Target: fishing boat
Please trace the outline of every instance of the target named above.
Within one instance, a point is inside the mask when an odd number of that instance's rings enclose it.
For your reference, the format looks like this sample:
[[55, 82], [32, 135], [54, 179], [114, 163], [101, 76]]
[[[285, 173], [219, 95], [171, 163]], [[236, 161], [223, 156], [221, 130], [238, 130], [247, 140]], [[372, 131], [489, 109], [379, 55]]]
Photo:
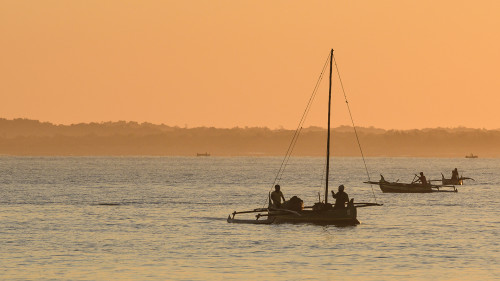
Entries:
[[[373, 206], [379, 204], [373, 203], [364, 203], [363, 205], [355, 204], [351, 198], [345, 209], [333, 209], [332, 204], [320, 202], [315, 204], [313, 207], [306, 207], [302, 210], [295, 211], [286, 209], [268, 208], [263, 208], [251, 210], [252, 211], [234, 212], [228, 216], [227, 221], [229, 223], [262, 224], [283, 223], [309, 223], [325, 225], [355, 225], [360, 223], [357, 219], [357, 208], [364, 206]], [[234, 215], [245, 214], [249, 213], [257, 213], [254, 219], [236, 219]], [[263, 217], [266, 217], [266, 219], [259, 220]]]
[[452, 170], [452, 174], [451, 178], [445, 178], [445, 177], [442, 172], [441, 174], [442, 178], [438, 180], [430, 180], [430, 182], [441, 182], [442, 185], [462, 185], [464, 184], [464, 180], [471, 180], [476, 181], [472, 178], [468, 177], [464, 177], [463, 175], [459, 175], [458, 169], [456, 168]]
[[[381, 174], [381, 178], [378, 182], [370, 181], [364, 183], [370, 184], [378, 184], [380, 188], [383, 193], [421, 193], [444, 192], [456, 192], [458, 191], [454, 185], [442, 184], [444, 185], [425, 184], [425, 185], [414, 180], [410, 183], [400, 183], [398, 179], [396, 182], [392, 182], [386, 181]], [[417, 175], [414, 176], [417, 177]]]
[[474, 153], [471, 153], [467, 155], [466, 154], [465, 158], [478, 158], [478, 156], [473, 154]]
[[[464, 184], [464, 180], [474, 180], [473, 178], [460, 176], [459, 178], [445, 178], [443, 174], [440, 175], [442, 175], [442, 179], [440, 180], [443, 186], [444, 185], [462, 185]], [[432, 180], [435, 181], [437, 180]]]
[[[248, 211], [233, 212], [227, 219], [227, 223], [263, 224], [282, 223], [309, 223], [327, 225], [354, 225], [359, 224], [357, 217], [357, 207], [378, 206], [383, 205], [376, 203], [355, 203], [353, 198], [345, 205], [339, 208], [328, 203], [329, 187], [329, 173], [330, 151], [330, 126], [331, 104], [332, 76], [332, 65], [334, 58], [332, 49], [328, 58], [330, 71], [329, 80], [328, 117], [328, 124], [326, 146], [325, 190], [324, 197], [324, 201], [320, 200], [312, 206], [306, 207], [302, 204], [297, 207], [291, 208], [283, 207], [277, 208], [272, 205], [270, 200], [267, 208], [259, 208]], [[243, 219], [235, 218], [236, 215], [242, 215], [245, 214], [256, 214], [254, 219]], [[298, 135], [299, 129], [297, 129], [291, 144], [295, 145]], [[327, 65], [326, 62], [318, 82], [319, 83]], [[312, 100], [311, 98], [304, 114], [308, 111]], [[302, 116], [301, 122], [305, 121], [305, 115]], [[286, 206], [288, 200], [281, 206]], [[316, 94], [313, 92], [312, 98]], [[284, 157], [289, 157], [291, 153]], [[300, 123], [298, 128], [302, 127]]]

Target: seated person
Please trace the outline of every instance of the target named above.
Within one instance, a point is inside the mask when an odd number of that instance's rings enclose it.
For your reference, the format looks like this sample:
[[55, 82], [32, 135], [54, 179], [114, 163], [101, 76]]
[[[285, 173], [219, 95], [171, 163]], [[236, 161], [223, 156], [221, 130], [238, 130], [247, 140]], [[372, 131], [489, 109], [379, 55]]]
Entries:
[[418, 178], [417, 182], [419, 182], [423, 185], [425, 186], [429, 184], [428, 183], [425, 176], [424, 176], [423, 172], [420, 172], [420, 176]]
[[284, 203], [285, 199], [282, 192], [280, 190], [280, 185], [275, 185], [275, 191], [271, 192], [271, 195], [270, 195], [272, 202], [273, 206], [277, 208], [280, 208], [282, 203], [281, 200], [282, 198]]

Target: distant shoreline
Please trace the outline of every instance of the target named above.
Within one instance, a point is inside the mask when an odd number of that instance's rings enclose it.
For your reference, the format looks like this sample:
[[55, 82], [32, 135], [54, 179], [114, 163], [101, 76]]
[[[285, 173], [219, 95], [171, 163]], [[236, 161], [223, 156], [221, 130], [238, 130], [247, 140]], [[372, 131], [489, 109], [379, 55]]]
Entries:
[[[274, 130], [266, 128], [241, 128], [223, 129], [203, 127], [197, 128], [183, 128], [145, 123], [141, 124], [134, 122], [113, 122], [67, 125], [58, 125], [25, 119], [6, 120], [0, 118], [0, 155], [7, 156], [191, 156], [196, 157], [197, 153], [206, 152], [212, 157], [245, 156], [256, 157], [265, 156], [284, 156], [295, 131], [282, 129]], [[358, 127], [357, 131], [365, 157], [415, 157], [438, 158], [462, 158], [471, 153], [482, 158], [500, 158], [500, 130], [491, 130], [463, 128], [442, 128], [415, 130], [387, 130], [370, 127]], [[292, 155], [319, 157], [324, 156], [324, 143], [326, 139], [326, 128], [310, 127], [302, 130]], [[342, 126], [332, 129], [332, 156], [337, 157], [357, 157], [361, 155], [352, 127]]]
[[[14, 155], [0, 154], [0, 158], [4, 157], [5, 158], [13, 157], [14, 158], [72, 158], [70, 157], [79, 158], [201, 158], [194, 155], [195, 156], [167, 155]], [[420, 159], [424, 158], [433, 159], [465, 159], [465, 157], [454, 157], [412, 156], [365, 156], [366, 159], [375, 158], [380, 158], [395, 159], [402, 158], [400, 159], [409, 158], [416, 158]], [[218, 156], [215, 155], [210, 158], [280, 158], [285, 156], [283, 155], [270, 155], [260, 156], [252, 155]], [[291, 158], [324, 158], [324, 156], [293, 156], [292, 154]], [[329, 158], [359, 158], [363, 158], [360, 156], [332, 156]], [[481, 158], [477, 158], [476, 161], [483, 159], [496, 159], [500, 158], [500, 157], [483, 157]], [[200, 159], [206, 159], [205, 157]]]

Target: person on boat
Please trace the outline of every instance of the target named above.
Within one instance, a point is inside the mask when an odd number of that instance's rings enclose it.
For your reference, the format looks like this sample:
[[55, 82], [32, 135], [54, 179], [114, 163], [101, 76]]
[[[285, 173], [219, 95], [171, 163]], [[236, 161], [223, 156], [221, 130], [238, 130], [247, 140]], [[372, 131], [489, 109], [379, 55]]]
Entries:
[[451, 180], [454, 182], [458, 181], [459, 177], [459, 174], [457, 169], [456, 167], [453, 171], [452, 169], [452, 173]]
[[332, 195], [336, 200], [333, 209], [345, 209], [346, 207], [345, 203], [348, 203], [349, 201], [348, 193], [344, 192], [344, 185], [340, 185], [338, 188], [338, 192], [336, 194], [332, 189]]
[[420, 172], [420, 176], [418, 178], [417, 182], [420, 182], [422, 185], [427, 186], [428, 184], [428, 183], [425, 176], [424, 176], [423, 172]]
[[283, 194], [280, 190], [280, 185], [276, 184], [278, 185], [275, 185], [275, 189], [271, 194], [270, 196], [273, 204], [275, 208], [280, 208], [282, 203], [281, 200], [282, 198], [284, 203], [286, 201]]

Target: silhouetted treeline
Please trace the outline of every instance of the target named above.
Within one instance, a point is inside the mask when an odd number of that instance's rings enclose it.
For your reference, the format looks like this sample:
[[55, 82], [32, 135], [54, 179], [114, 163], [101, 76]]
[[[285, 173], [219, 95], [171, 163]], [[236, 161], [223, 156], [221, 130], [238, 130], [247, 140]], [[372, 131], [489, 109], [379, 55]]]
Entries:
[[[194, 156], [198, 153], [208, 152], [213, 156], [280, 156], [285, 154], [294, 134], [294, 130], [273, 130], [266, 128], [238, 128], [225, 129], [201, 127], [197, 128], [184, 128], [126, 121], [65, 125], [56, 125], [33, 120], [21, 119], [8, 120], [0, 118], [0, 154], [7, 155], [145, 155], [172, 156]], [[500, 130], [457, 128], [450, 129], [446, 128], [415, 130], [384, 130], [371, 127], [357, 129], [362, 148], [365, 156], [406, 156], [429, 157], [463, 157], [470, 152], [483, 157], [500, 157]], [[292, 155], [299, 156], [321, 156], [325, 155], [326, 128], [310, 127], [302, 130]], [[360, 156], [359, 148], [352, 128], [343, 126], [333, 129], [332, 138], [332, 155], [337, 156]]]

